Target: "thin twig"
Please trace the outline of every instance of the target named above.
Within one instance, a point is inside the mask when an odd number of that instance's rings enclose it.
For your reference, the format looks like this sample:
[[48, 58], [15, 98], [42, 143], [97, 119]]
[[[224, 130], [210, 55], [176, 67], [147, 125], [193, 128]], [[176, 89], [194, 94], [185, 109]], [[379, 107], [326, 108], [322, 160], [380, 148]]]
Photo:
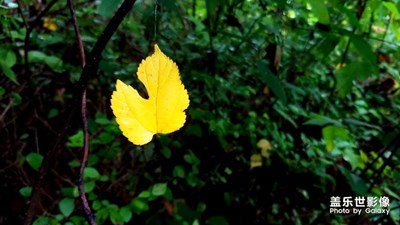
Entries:
[[84, 137], [84, 141], [83, 156], [80, 168], [78, 180], [78, 189], [81, 201], [89, 223], [91, 225], [96, 225], [96, 222], [85, 194], [84, 187], [84, 182], [83, 175], [85, 167], [87, 162], [89, 147], [89, 136], [87, 122], [86, 101], [86, 89], [84, 89], [82, 96], [82, 102], [81, 106], [82, 112], [81, 111], [83, 123]]
[[84, 67], [86, 63], [86, 59], [83, 44], [81, 37], [81, 36], [78, 23], [77, 20], [74, 8], [74, 5], [73, 0], [68, 0], [68, 5], [71, 15], [73, 23], [75, 33], [76, 37], [76, 43], [78, 44], [79, 56], [79, 60], [82, 68], [84, 68]]
[[[66, 113], [67, 117], [63, 126], [55, 141], [53, 148], [49, 149], [46, 154], [39, 172], [39, 176], [33, 188], [29, 207], [26, 214], [24, 225], [31, 225], [36, 206], [40, 200], [41, 192], [41, 185], [48, 170], [49, 170], [52, 160], [58, 151], [61, 145], [65, 143], [66, 135], [70, 126], [70, 122], [76, 111], [76, 105], [83, 93], [88, 81], [95, 76], [98, 68], [98, 63], [102, 53], [106, 45], [122, 21], [123, 19], [132, 8], [136, 0], [125, 0], [110, 21], [96, 43], [88, 58], [79, 80], [76, 85], [73, 93], [72, 102], [73, 107], [69, 108], [69, 112]], [[52, 0], [44, 11], [46, 11], [58, 0]], [[35, 21], [38, 21], [38, 18], [44, 16], [44, 13], [40, 13]], [[25, 52], [26, 54], [29, 46], [25, 46]], [[26, 59], [25, 65], [27, 68], [27, 56]], [[29, 45], [29, 35], [27, 35], [28, 43]], [[37, 23], [33, 22], [32, 27]]]
[[93, 48], [88, 58], [81, 77], [78, 83], [80, 90], [83, 90], [87, 83], [90, 78], [96, 74], [98, 66], [99, 61], [101, 57], [102, 52], [116, 30], [124, 18], [132, 8], [136, 1], [137, 0], [124, 0], [120, 7], [110, 21], [98, 39]]
[[11, 99], [9, 103], [3, 111], [1, 115], [0, 116], [0, 121], [4, 121], [3, 120], [6, 114], [13, 104], [14, 104], [13, 99]]
[[[81, 163], [78, 178], [78, 189], [82, 205], [84, 210], [86, 214], [87, 219], [90, 225], [96, 225], [95, 217], [92, 212], [84, 191], [84, 181], [83, 176], [84, 170], [86, 165], [89, 152], [89, 134], [87, 125], [86, 92], [86, 87], [82, 93], [81, 112], [82, 120], [83, 124], [84, 136], [83, 157]], [[80, 32], [78, 23], [76, 17], [73, 0], [68, 0], [68, 5], [71, 15], [75, 32], [76, 40], [78, 47], [79, 55], [79, 59], [82, 69], [85, 67], [86, 61], [85, 54]]]

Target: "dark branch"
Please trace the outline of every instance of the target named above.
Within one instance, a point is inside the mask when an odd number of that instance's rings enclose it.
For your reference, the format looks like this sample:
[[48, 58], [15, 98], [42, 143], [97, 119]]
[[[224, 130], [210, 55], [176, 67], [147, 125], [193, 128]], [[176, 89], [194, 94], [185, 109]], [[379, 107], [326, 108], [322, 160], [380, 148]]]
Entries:
[[[81, 113], [83, 125], [84, 135], [84, 141], [83, 154], [79, 172], [78, 179], [78, 189], [82, 205], [87, 217], [87, 219], [90, 225], [96, 225], [96, 222], [85, 194], [84, 189], [84, 181], [83, 176], [84, 170], [86, 165], [89, 152], [89, 134], [87, 125], [86, 92], [86, 88], [85, 88], [82, 95], [81, 109]], [[79, 56], [79, 60], [82, 68], [84, 68], [86, 61], [85, 54], [80, 32], [78, 23], [76, 17], [73, 0], [68, 0], [68, 5], [72, 19], [75, 32], [76, 40], [78, 46]]]
[[85, 194], [84, 189], [84, 182], [83, 175], [84, 171], [87, 161], [89, 149], [89, 135], [87, 123], [86, 97], [86, 89], [84, 89], [82, 96], [81, 111], [83, 124], [84, 136], [83, 158], [81, 163], [80, 168], [78, 180], [78, 189], [81, 201], [89, 223], [91, 225], [96, 225], [96, 222]]
[[[114, 33], [124, 18], [132, 8], [136, 0], [125, 0], [122, 4], [108, 24], [96, 43], [87, 60], [81, 75], [80, 79], [77, 83], [74, 91], [72, 100], [76, 103], [81, 99], [80, 96], [85, 97], [85, 91], [84, 91], [88, 81], [96, 75], [101, 54]], [[78, 104], [71, 104], [74, 106], [69, 109], [70, 111], [65, 115], [68, 115], [63, 126], [63, 128], [58, 135], [53, 148], [49, 150], [46, 154], [39, 172], [39, 176], [33, 188], [30, 204], [25, 217], [24, 225], [31, 225], [36, 206], [40, 200], [41, 193], [40, 192], [42, 183], [46, 174], [50, 167], [52, 160], [56, 154], [61, 145], [65, 143], [66, 135], [69, 129], [72, 116], [75, 114]], [[57, 0], [53, 0], [36, 18], [31, 24], [27, 32], [25, 39], [25, 66], [27, 69], [27, 55], [29, 48], [29, 41], [30, 33], [40, 20]]]
[[79, 60], [82, 68], [84, 68], [84, 67], [86, 63], [86, 59], [83, 44], [81, 37], [81, 36], [78, 23], [76, 17], [73, 0], [68, 0], [68, 5], [71, 15], [75, 33], [76, 37], [76, 43], [78, 44], [79, 56], [80, 57]]

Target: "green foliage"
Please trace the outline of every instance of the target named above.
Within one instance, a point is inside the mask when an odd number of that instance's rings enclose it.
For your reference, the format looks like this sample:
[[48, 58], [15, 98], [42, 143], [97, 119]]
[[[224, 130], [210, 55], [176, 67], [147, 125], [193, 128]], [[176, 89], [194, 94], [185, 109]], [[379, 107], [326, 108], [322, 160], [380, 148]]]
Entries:
[[325, 1], [315, 0], [310, 0], [306, 1], [311, 5], [311, 10], [314, 15], [318, 18], [318, 20], [320, 23], [328, 25], [330, 23], [330, 19], [328, 9], [326, 5]]
[[84, 134], [82, 130], [78, 130], [74, 135], [70, 136], [68, 141], [67, 144], [68, 147], [83, 147], [84, 143]]
[[43, 156], [41, 154], [33, 152], [31, 152], [26, 156], [26, 160], [29, 165], [34, 169], [37, 170], [39, 169], [41, 165], [43, 160]]
[[[139, 0], [113, 36], [99, 60], [99, 71], [90, 77], [87, 85], [89, 144], [89, 155], [83, 178], [85, 191], [98, 224], [168, 224], [173, 225], [232, 224], [399, 224], [399, 142], [400, 138], [399, 62], [400, 18], [398, 1], [303, 0], [295, 1], [267, 0], [182, 1], [162, 0], [155, 1]], [[42, 188], [42, 201], [32, 224], [87, 224], [79, 197], [76, 181], [81, 161], [84, 136], [79, 110], [81, 99], [71, 99], [81, 72], [70, 14], [63, 1], [56, 2], [35, 25], [32, 21], [45, 7], [45, 2], [27, 1], [3, 1], [0, 10], [0, 79], [0, 135], [2, 163], [0, 193], [11, 193], [0, 200], [7, 207], [0, 218], [10, 224], [23, 224], [23, 215], [41, 165], [48, 159], [51, 165]], [[186, 125], [176, 133], [158, 136], [150, 143], [142, 147], [134, 146], [122, 136], [110, 110], [109, 101], [117, 78], [145, 93], [144, 87], [133, 77], [141, 60], [151, 53], [155, 41], [177, 64], [191, 100]], [[75, 0], [76, 13], [85, 50], [87, 56], [122, 1], [93, 1]], [[374, 214], [348, 215], [331, 214], [329, 198], [333, 196], [389, 196], [391, 210], [388, 216]], [[44, 158], [48, 150], [54, 147], [56, 141], [63, 141], [53, 158]], [[271, 147], [264, 151], [259, 145], [260, 140], [269, 142]], [[67, 131], [61, 126], [68, 118], [72, 118]], [[75, 114], [66, 115], [75, 106]], [[25, 22], [34, 29], [27, 29]]]
[[61, 200], [60, 199], [59, 205], [59, 209], [62, 214], [66, 217], [69, 217], [74, 210], [75, 207], [74, 200], [69, 198], [65, 198]]
[[32, 190], [32, 188], [30, 187], [24, 187], [20, 189], [19, 192], [22, 196], [27, 197], [31, 196]]

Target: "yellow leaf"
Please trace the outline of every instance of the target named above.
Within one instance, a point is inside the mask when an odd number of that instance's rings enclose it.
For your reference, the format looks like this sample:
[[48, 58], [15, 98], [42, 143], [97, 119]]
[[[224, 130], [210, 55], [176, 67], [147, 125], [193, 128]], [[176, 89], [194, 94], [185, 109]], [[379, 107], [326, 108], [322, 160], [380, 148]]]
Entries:
[[51, 31], [53, 31], [57, 30], [57, 27], [58, 29], [56, 22], [55, 24], [54, 20], [48, 17], [46, 17], [44, 18], [43, 27]]
[[113, 92], [111, 100], [111, 106], [117, 122], [123, 134], [132, 142], [137, 145], [143, 145], [151, 141], [154, 134], [161, 133], [165, 134], [170, 133], [179, 129], [184, 125], [186, 119], [186, 115], [184, 111], [189, 105], [189, 97], [187, 91], [181, 81], [177, 65], [161, 51], [157, 45], [155, 45], [155, 53], [143, 60], [139, 66], [137, 73], [138, 78], [144, 85], [147, 91], [149, 98], [144, 100], [135, 89], [119, 80], [117, 80], [116, 91]]
[[257, 144], [257, 147], [261, 149], [261, 155], [264, 157], [268, 158], [269, 156], [269, 150], [273, 149], [271, 144], [268, 140], [264, 139], [260, 139]]
[[251, 154], [250, 163], [250, 167], [251, 169], [257, 167], [261, 167], [262, 165], [262, 158], [260, 154], [253, 154], [252, 156]]

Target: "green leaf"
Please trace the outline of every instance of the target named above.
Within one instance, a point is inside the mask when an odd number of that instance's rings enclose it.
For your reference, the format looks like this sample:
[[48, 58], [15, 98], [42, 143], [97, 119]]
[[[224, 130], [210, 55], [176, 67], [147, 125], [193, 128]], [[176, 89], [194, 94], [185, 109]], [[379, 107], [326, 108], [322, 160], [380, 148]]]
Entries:
[[187, 134], [188, 135], [192, 135], [200, 138], [201, 136], [202, 138], [202, 131], [201, 127], [197, 124], [190, 124], [186, 127], [185, 131]]
[[157, 196], [161, 196], [165, 194], [167, 189], [167, 184], [165, 183], [156, 183], [158, 184], [154, 184], [152, 190], [152, 195]]
[[22, 98], [20, 94], [15, 92], [12, 92], [11, 95], [13, 101], [13, 105], [16, 106], [20, 105], [22, 101]]
[[110, 17], [118, 7], [122, 1], [123, 0], [102, 0], [99, 6], [99, 14], [104, 17]]
[[360, 156], [358, 155], [360, 154], [355, 153], [353, 149], [347, 148], [343, 150], [343, 159], [348, 162], [351, 166], [351, 167], [354, 171], [357, 167], [362, 167], [362, 161]]
[[44, 63], [49, 67], [55, 71], [60, 72], [62, 71], [62, 66], [63, 64], [61, 59], [55, 56], [49, 56], [44, 53], [40, 51], [30, 51], [28, 55], [28, 60], [31, 62]]
[[74, 205], [74, 200], [70, 198], [63, 198], [59, 203], [59, 209], [62, 214], [66, 217], [69, 217], [74, 210], [75, 204]]
[[32, 192], [32, 187], [27, 186], [22, 188], [19, 190], [19, 193], [24, 197], [30, 197]]
[[198, 157], [196, 157], [196, 156], [191, 150], [190, 152], [184, 155], [184, 160], [188, 163], [194, 165], [199, 165], [201, 163]]
[[169, 159], [170, 158], [172, 154], [170, 149], [166, 147], [163, 147], [161, 150], [161, 152], [164, 156], [165, 158]]
[[135, 198], [131, 203], [131, 204], [133, 208], [137, 213], [141, 213], [141, 212], [149, 210], [150, 207], [149, 206], [147, 200], [140, 198]]
[[330, 23], [330, 19], [328, 10], [324, 0], [308, 0], [309, 5], [310, 3], [312, 13], [318, 18], [318, 20], [320, 23], [328, 25]]
[[210, 217], [207, 221], [207, 224], [212, 225], [229, 225], [229, 224], [223, 216], [212, 216], [214, 217]]
[[395, 198], [400, 201], [400, 197], [399, 194], [398, 194], [394, 191], [387, 187], [384, 188], [384, 189], [386, 193], [390, 196]]
[[146, 190], [147, 191], [143, 191], [137, 196], [140, 198], [149, 198], [150, 196], [150, 192]]
[[47, 56], [44, 61], [46, 65], [47, 65], [52, 69], [55, 71], [59, 72], [62, 71], [62, 60], [59, 58], [55, 56]]
[[329, 117], [315, 114], [312, 114], [310, 117], [310, 119], [304, 123], [302, 124], [307, 125], [309, 125], [324, 126], [328, 124], [332, 124], [334, 125], [341, 126], [341, 124], [340, 122]]
[[358, 120], [351, 118], [348, 118], [344, 119], [344, 122], [348, 124], [354, 124], [352, 125], [362, 126], [378, 130], [378, 131], [382, 131], [381, 127], [368, 123]]
[[400, 221], [400, 215], [399, 210], [400, 206], [399, 201], [394, 201], [390, 203], [391, 207], [394, 210], [390, 210], [390, 217], [392, 220], [393, 221]]
[[367, 185], [363, 179], [357, 175], [353, 173], [346, 168], [341, 165], [338, 165], [338, 167], [341, 172], [346, 178], [346, 179], [350, 185], [350, 186], [354, 192], [358, 195], [362, 195], [363, 196], [367, 194], [368, 187], [367, 186]]
[[108, 132], [104, 132], [100, 133], [100, 134], [97, 139], [98, 140], [100, 144], [108, 144], [115, 140], [115, 136], [112, 134]]
[[178, 165], [174, 167], [173, 174], [174, 177], [184, 178], [185, 176], [185, 169], [182, 165]]
[[317, 46], [316, 49], [317, 53], [321, 54], [323, 59], [324, 59], [330, 55], [330, 54], [335, 48], [339, 42], [340, 40], [338, 37], [334, 36], [328, 36], [322, 40]]
[[48, 118], [52, 118], [56, 117], [59, 113], [59, 111], [57, 109], [53, 108], [51, 109], [50, 109], [48, 114]]
[[70, 147], [83, 147], [84, 143], [84, 135], [82, 130], [79, 130], [78, 132], [68, 138], [68, 141], [67, 146]]
[[19, 84], [16, 78], [16, 75], [12, 69], [6, 66], [1, 63], [0, 64], [1, 68], [5, 76], [9, 79], [16, 84], [20, 85]]
[[41, 154], [33, 152], [29, 153], [26, 157], [26, 160], [31, 167], [36, 170], [38, 170], [39, 169], [41, 165], [43, 160], [43, 156]]
[[10, 68], [16, 64], [17, 60], [16, 54], [11, 50], [9, 49], [0, 49], [0, 63], [4, 65], [6, 67]]
[[93, 180], [89, 181], [86, 181], [84, 184], [84, 191], [87, 193], [89, 193], [93, 191], [96, 186], [96, 182]]
[[[178, 10], [180, 10], [178, 6], [176, 5], [176, 1], [174, 0], [158, 0], [159, 4], [163, 6], [169, 10], [172, 11], [179, 12], [177, 13], [181, 12]], [[178, 14], [181, 16], [182, 16], [182, 14]]]
[[50, 223], [50, 219], [47, 217], [42, 216], [38, 218], [31, 224], [34, 225], [49, 225]]
[[286, 94], [285, 92], [282, 84], [278, 77], [273, 74], [269, 69], [265, 61], [260, 61], [257, 65], [259, 72], [260, 76], [260, 80], [271, 89], [278, 99], [279, 100], [284, 104], [286, 104], [287, 100]]
[[346, 7], [347, 6], [341, 5], [337, 5], [337, 10], [341, 12], [346, 15], [349, 23], [353, 26], [357, 28], [361, 28], [361, 26], [359, 20], [357, 18], [356, 12], [355, 10], [351, 10]]
[[350, 93], [353, 85], [353, 81], [357, 79], [363, 80], [364, 79], [369, 76], [372, 72], [371, 68], [369, 63], [363, 62], [355, 62], [349, 64], [342, 68], [336, 71], [335, 76], [337, 81], [336, 88], [337, 91], [340, 96], [344, 96], [349, 93]]
[[91, 178], [95, 179], [99, 178], [100, 175], [98, 171], [96, 171], [98, 170], [92, 167], [86, 167], [84, 170], [83, 176], [85, 177], [83, 178]]
[[95, 122], [100, 125], [112, 125], [116, 123], [114, 121], [107, 118], [103, 113], [97, 112], [96, 113], [95, 118]]
[[3, 87], [0, 87], [0, 100], [2, 98], [6, 91]]
[[113, 205], [114, 206], [116, 207], [109, 207], [110, 219], [113, 225], [114, 224], [119, 224], [124, 220], [119, 211], [117, 206]]
[[61, 189], [62, 192], [65, 197], [75, 198], [79, 196], [78, 190], [77, 186], [73, 187], [66, 187]]
[[17, 82], [16, 75], [12, 69], [12, 67], [16, 64], [17, 60], [16, 54], [10, 49], [5, 49], [7, 48], [3, 49], [0, 49], [0, 66], [3, 73], [6, 77], [16, 84], [20, 84]]
[[377, 57], [375, 53], [374, 53], [370, 44], [365, 40], [361, 37], [356, 35], [352, 35], [351, 37], [350, 35], [353, 44], [357, 50], [365, 60], [367, 62], [371, 64], [371, 66], [373, 66], [377, 67]]
[[394, 15], [392, 16], [399, 17], [400, 14], [398, 8], [393, 2], [385, 1], [381, 3]]
[[129, 222], [131, 220], [132, 216], [132, 212], [129, 207], [125, 206], [126, 207], [122, 207], [119, 212], [122, 217], [124, 222]]
[[330, 125], [323, 128], [322, 133], [326, 143], [326, 148], [330, 153], [334, 148], [335, 146], [334, 141], [337, 139], [349, 140], [349, 135], [347, 130], [345, 128], [337, 126]]
[[273, 105], [275, 106], [273, 107], [275, 111], [279, 114], [285, 119], [289, 122], [296, 128], [298, 127], [297, 123], [295, 122], [291, 116], [282, 110], [283, 105], [282, 107], [282, 105], [275, 104], [277, 105]]

